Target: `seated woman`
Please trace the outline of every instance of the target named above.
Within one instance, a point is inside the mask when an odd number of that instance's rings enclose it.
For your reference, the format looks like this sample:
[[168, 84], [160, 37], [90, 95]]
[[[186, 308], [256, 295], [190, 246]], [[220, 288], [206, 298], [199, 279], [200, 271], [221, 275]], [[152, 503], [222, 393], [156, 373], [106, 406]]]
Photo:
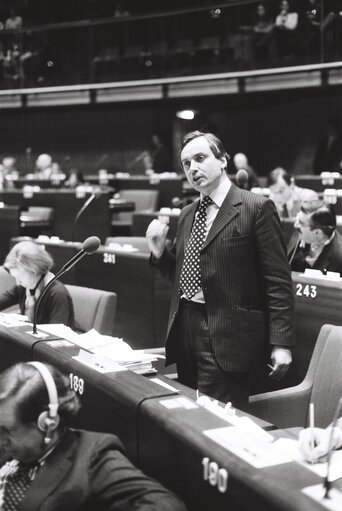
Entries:
[[[19, 304], [21, 314], [27, 315], [30, 321], [33, 322], [35, 304], [39, 296], [46, 285], [54, 276], [50, 271], [53, 265], [53, 259], [43, 246], [31, 241], [22, 241], [15, 245], [8, 254], [5, 261], [4, 267], [16, 279], [16, 285], [12, 288], [0, 294], [0, 311], [15, 304]], [[43, 298], [38, 312], [37, 321], [38, 324], [56, 323], [62, 323], [70, 327], [74, 327], [74, 314], [71, 296], [63, 284], [59, 281], [55, 281], [48, 290], [46, 294]]]

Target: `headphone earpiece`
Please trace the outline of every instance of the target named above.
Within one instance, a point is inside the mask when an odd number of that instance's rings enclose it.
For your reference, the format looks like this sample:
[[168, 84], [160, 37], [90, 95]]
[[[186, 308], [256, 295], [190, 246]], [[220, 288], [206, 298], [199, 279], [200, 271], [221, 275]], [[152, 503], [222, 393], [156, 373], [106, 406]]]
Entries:
[[34, 361], [27, 364], [34, 366], [37, 369], [41, 376], [46, 386], [48, 394], [49, 400], [48, 411], [44, 411], [38, 416], [37, 423], [39, 430], [45, 433], [44, 442], [46, 444], [50, 443], [51, 439], [51, 435], [54, 430], [58, 427], [60, 421], [60, 417], [58, 414], [58, 395], [56, 385], [50, 372], [46, 366], [43, 363]]
[[52, 431], [58, 427], [60, 420], [60, 419], [59, 415], [53, 418], [50, 417], [48, 412], [44, 410], [39, 416], [37, 420], [37, 425], [40, 431], [45, 432], [49, 431], [48, 430]]

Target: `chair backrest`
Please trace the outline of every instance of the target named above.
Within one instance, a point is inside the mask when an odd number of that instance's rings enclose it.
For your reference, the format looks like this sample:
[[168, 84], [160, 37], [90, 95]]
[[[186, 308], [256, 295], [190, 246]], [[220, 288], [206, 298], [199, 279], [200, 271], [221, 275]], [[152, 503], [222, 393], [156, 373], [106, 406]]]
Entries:
[[43, 221], [50, 221], [53, 219], [54, 213], [54, 208], [50, 207], [30, 206], [29, 206], [27, 215], [28, 214], [32, 219], [32, 220]]
[[[151, 212], [156, 211], [158, 203], [159, 197], [159, 190], [137, 189], [132, 189], [130, 190], [120, 190], [120, 198], [121, 198], [129, 202], [134, 202], [135, 206], [135, 211], [147, 211]], [[132, 221], [133, 212], [122, 212], [114, 215], [114, 219]]]
[[108, 246], [111, 243], [118, 243], [121, 245], [128, 244], [133, 246], [133, 247], [145, 252], [149, 252], [149, 250], [147, 242], [145, 237], [143, 236], [116, 236], [112, 237], [107, 237], [104, 244]]
[[76, 329], [86, 332], [93, 328], [103, 335], [114, 336], [114, 323], [116, 310], [117, 298], [116, 293], [90, 288], [71, 285], [66, 285], [73, 302], [75, 322]]
[[[307, 378], [313, 377], [313, 382], [311, 396], [311, 400], [315, 405], [315, 424], [319, 427], [325, 427], [332, 421], [339, 399], [342, 395], [342, 326], [323, 325], [316, 344], [307, 374]], [[323, 334], [327, 332], [327, 337]]]

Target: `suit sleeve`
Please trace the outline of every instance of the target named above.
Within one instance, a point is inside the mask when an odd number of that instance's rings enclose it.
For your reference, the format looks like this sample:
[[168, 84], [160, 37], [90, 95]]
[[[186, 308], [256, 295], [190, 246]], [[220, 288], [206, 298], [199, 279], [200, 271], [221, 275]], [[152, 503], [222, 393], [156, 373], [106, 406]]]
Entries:
[[270, 344], [286, 347], [294, 346], [294, 299], [290, 266], [289, 265], [286, 254], [286, 247], [278, 215], [273, 202], [269, 199], [260, 204], [256, 219], [256, 234], [259, 264], [262, 275], [266, 297], [266, 306], [268, 317], [269, 339]]
[[115, 437], [111, 440], [107, 436], [107, 440], [100, 440], [94, 447], [94, 451], [95, 455], [90, 469], [89, 482], [92, 494], [99, 510], [104, 511], [127, 511], [131, 510], [148, 511], [186, 511], [185, 506], [178, 497], [164, 488], [161, 484], [145, 475], [130, 463], [123, 453], [119, 451], [117, 443], [114, 441]]
[[10, 289], [0, 294], [0, 310], [6, 309], [6, 308], [19, 303], [19, 290], [18, 286], [15, 286]]

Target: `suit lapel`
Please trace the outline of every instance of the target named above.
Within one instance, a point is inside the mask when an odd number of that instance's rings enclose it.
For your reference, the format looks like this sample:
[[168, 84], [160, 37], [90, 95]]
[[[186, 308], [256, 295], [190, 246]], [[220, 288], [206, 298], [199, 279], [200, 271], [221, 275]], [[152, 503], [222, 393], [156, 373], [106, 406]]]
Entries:
[[231, 186], [219, 210], [211, 228], [205, 241], [203, 245], [202, 250], [218, 235], [221, 230], [239, 214], [239, 210], [234, 206], [236, 206], [242, 203], [242, 195], [240, 189], [233, 184]]
[[184, 246], [185, 248], [190, 237], [192, 227], [194, 220], [195, 214], [199, 204], [199, 200], [195, 200], [193, 204], [189, 207], [189, 211], [184, 219], [184, 226], [183, 230], [184, 240]]
[[33, 509], [40, 509], [40, 507], [45, 500], [54, 490], [60, 483], [70, 469], [72, 468], [74, 456], [77, 446], [74, 435], [70, 432], [68, 432], [65, 437], [47, 459], [45, 464], [40, 468], [35, 479], [29, 487], [25, 496], [18, 508], [18, 511], [29, 511]]

